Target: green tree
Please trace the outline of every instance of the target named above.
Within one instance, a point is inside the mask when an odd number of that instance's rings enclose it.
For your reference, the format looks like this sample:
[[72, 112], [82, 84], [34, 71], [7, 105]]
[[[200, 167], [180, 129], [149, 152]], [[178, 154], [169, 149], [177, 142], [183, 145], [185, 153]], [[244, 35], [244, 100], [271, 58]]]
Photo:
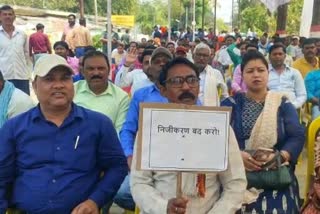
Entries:
[[75, 12], [78, 11], [78, 1], [76, 0], [67, 0], [69, 1], [63, 0], [2, 0], [1, 3], [4, 4], [15, 5], [31, 7], [38, 8], [45, 8], [43, 7], [53, 10], [66, 10], [71, 12]]
[[[303, 5], [303, 1], [301, 0], [292, 0], [288, 6], [288, 12], [287, 25], [287, 29], [286, 29], [288, 34], [298, 34], [300, 29], [301, 19]], [[311, 11], [310, 12], [311, 14]]]

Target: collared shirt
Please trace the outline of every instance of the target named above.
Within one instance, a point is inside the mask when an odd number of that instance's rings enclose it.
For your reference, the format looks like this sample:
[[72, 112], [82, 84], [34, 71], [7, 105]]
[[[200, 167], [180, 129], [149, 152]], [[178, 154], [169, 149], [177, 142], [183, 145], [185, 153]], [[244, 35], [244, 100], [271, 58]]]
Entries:
[[70, 47], [73, 51], [77, 47], [84, 47], [89, 46], [93, 44], [89, 29], [81, 25], [76, 27], [69, 33], [71, 35], [69, 36], [68, 34], [68, 39], [67, 41], [70, 46]]
[[291, 102], [295, 107], [297, 109], [299, 108], [306, 102], [307, 96], [306, 90], [303, 78], [299, 71], [293, 68], [286, 65], [284, 71], [280, 74], [271, 66], [273, 65], [269, 65], [269, 76], [268, 87], [270, 91], [274, 91], [283, 92], [288, 95], [288, 97]]
[[219, 61], [223, 66], [224, 64], [224, 66], [233, 64], [233, 63], [231, 59], [227, 50], [227, 49], [226, 45], [225, 47], [222, 47], [218, 52], [216, 58], [217, 56], [217, 61]]
[[5, 79], [8, 80], [13, 79], [28, 80], [30, 76], [30, 71], [27, 65], [27, 61], [29, 56], [28, 48], [29, 48], [27, 39], [27, 35], [22, 31], [21, 31], [16, 28], [14, 29], [11, 39], [8, 33], [4, 31], [3, 26], [0, 26], [0, 60], [1, 70]]
[[238, 65], [234, 70], [232, 82], [231, 86], [234, 91], [237, 92], [247, 92], [247, 87], [243, 80], [241, 70], [241, 65]]
[[29, 37], [29, 53], [31, 56], [32, 50], [34, 54], [41, 53], [47, 53], [49, 50], [50, 44], [49, 39], [47, 35], [41, 32], [37, 32], [33, 34]]
[[[231, 127], [230, 129], [229, 145], [228, 156], [229, 158], [227, 170], [222, 172], [212, 173], [206, 174], [206, 193], [204, 198], [200, 198], [197, 196], [188, 196], [184, 195], [188, 200], [186, 214], [233, 214], [240, 208], [243, 201], [245, 191], [247, 185], [243, 163], [235, 136]], [[131, 192], [135, 202], [140, 209], [142, 214], [152, 213], [157, 214], [167, 213], [167, 206], [170, 199], [176, 197], [177, 173], [175, 172], [143, 171], [135, 169], [137, 167], [131, 167], [130, 180]], [[136, 166], [137, 160], [137, 149], [135, 145], [132, 166]], [[197, 183], [189, 179], [183, 179], [183, 181], [193, 182], [195, 186]], [[183, 173], [183, 176], [190, 173]]]
[[[36, 214], [70, 214], [73, 208], [88, 199], [93, 200], [100, 207], [112, 199], [120, 186], [127, 173], [127, 163], [122, 150], [115, 130], [110, 119], [103, 115], [73, 104], [71, 111], [60, 127], [51, 122], [46, 120], [38, 106], [6, 122], [0, 130], [0, 210], [3, 214], [8, 205], [8, 201], [5, 195], [10, 183], [13, 183], [12, 197], [9, 203], [26, 212]], [[105, 176], [100, 177], [103, 171]]]
[[29, 96], [25, 93], [19, 89], [15, 88], [12, 95], [11, 99], [9, 103], [7, 115], [9, 119], [18, 115], [24, 112], [25, 112], [35, 106], [34, 105], [34, 104], [30, 96]]
[[292, 67], [298, 70], [299, 70], [302, 75], [302, 76], [304, 79], [307, 74], [307, 73], [313, 70], [316, 70], [320, 68], [319, 65], [319, 60], [317, 57], [316, 60], [317, 62], [315, 66], [313, 66], [309, 63], [308, 63], [304, 57], [299, 59], [298, 59], [293, 63]]
[[118, 71], [122, 73], [118, 74], [120, 75], [119, 83], [119, 87], [127, 87], [132, 86], [131, 89], [131, 94], [133, 95], [138, 89], [143, 88], [149, 86], [153, 84], [154, 83], [150, 81], [148, 77], [143, 71], [142, 69], [135, 69], [129, 72], [128, 71], [129, 68], [124, 66]]
[[139, 104], [145, 102], [165, 103], [168, 102], [166, 97], [161, 96], [161, 95], [159, 90], [156, 85], [152, 85], [144, 88], [142, 88], [135, 92], [134, 96], [132, 97], [126, 119], [120, 132], [120, 141], [123, 149], [126, 156], [132, 156], [133, 152], [134, 140], [135, 142], [136, 134], [138, 129], [139, 113]]
[[308, 73], [305, 78], [305, 84], [307, 92], [307, 99], [310, 100], [313, 98], [317, 98], [320, 99], [320, 70], [316, 70]]
[[112, 121], [118, 133], [119, 132], [125, 120], [126, 115], [129, 107], [129, 102], [130, 102], [128, 94], [120, 88], [113, 84], [114, 83], [109, 82], [106, 90], [102, 93], [98, 95], [94, 94], [90, 89], [86, 81], [87, 80], [80, 80], [74, 84], [75, 91], [74, 102], [79, 105], [84, 107], [101, 113], [109, 117]]
[[124, 52], [120, 54], [118, 51], [118, 49], [114, 49], [112, 52], [112, 56], [111, 57], [115, 60], [114, 63], [114, 64], [119, 65], [124, 57], [126, 56], [126, 51], [122, 51]]
[[223, 98], [225, 98], [229, 97], [227, 85], [225, 83], [222, 75], [220, 71], [211, 67], [210, 65], [207, 65], [204, 71], [200, 73], [200, 87], [198, 99], [199, 99], [201, 103], [204, 103], [205, 84], [205, 81], [207, 73], [210, 70], [214, 72], [216, 79], [216, 85], [217, 89], [220, 88], [221, 88], [222, 92], [221, 94]]

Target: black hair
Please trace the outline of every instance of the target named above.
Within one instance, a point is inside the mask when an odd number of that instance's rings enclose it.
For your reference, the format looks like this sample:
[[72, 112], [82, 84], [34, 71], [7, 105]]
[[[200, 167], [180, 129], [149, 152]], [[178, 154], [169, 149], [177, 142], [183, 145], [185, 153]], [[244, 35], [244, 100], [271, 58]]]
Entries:
[[271, 55], [272, 51], [278, 48], [282, 48], [283, 51], [286, 55], [286, 49], [284, 45], [279, 44], [275, 44], [271, 46], [269, 50], [269, 54]]
[[0, 12], [3, 11], [12, 10], [14, 13], [14, 9], [9, 5], [2, 5], [4, 6], [0, 7]]
[[96, 51], [96, 48], [92, 46], [87, 46], [83, 49], [85, 49], [84, 52], [85, 54], [92, 51]]
[[36, 26], [36, 30], [39, 30], [44, 29], [44, 25], [40, 23], [39, 22]]
[[277, 43], [285, 44], [284, 43], [284, 38], [283, 38], [278, 37], [274, 39], [274, 44]]
[[256, 49], [257, 51], [259, 49], [257, 45], [254, 43], [247, 43], [246, 47], [245, 48], [247, 51], [249, 47], [250, 48], [251, 47]]
[[246, 45], [246, 48], [248, 43], [246, 42], [241, 42], [235, 46], [239, 49], [240, 49], [241, 46]]
[[167, 78], [169, 70], [176, 65], [185, 65], [191, 68], [191, 69], [195, 71], [197, 77], [199, 78], [200, 73], [199, 72], [198, 68], [191, 62], [187, 59], [183, 57], [178, 57], [170, 61], [163, 67], [161, 73], [160, 71], [159, 79], [158, 79], [160, 84], [163, 86], [165, 86], [165, 82]]
[[76, 19], [76, 16], [73, 14], [69, 14], [68, 17], [69, 18], [70, 17], [74, 17], [72, 18]]
[[138, 42], [134, 41], [132, 41], [128, 44], [130, 45], [134, 43], [134, 45], [135, 43], [138, 48]]
[[3, 82], [4, 80], [4, 79], [1, 69], [0, 71], [0, 82]]
[[251, 50], [247, 52], [243, 57], [241, 65], [241, 71], [243, 74], [244, 68], [250, 61], [255, 60], [261, 60], [268, 70], [268, 63], [263, 54], [258, 51], [252, 50]]
[[167, 45], [171, 45], [170, 44], [175, 46], [174, 42], [168, 42], [166, 45], [167, 48], [169, 46]]
[[147, 45], [145, 44], [147, 43], [138, 43], [138, 44], [137, 48], [140, 49], [141, 48], [145, 49]]
[[308, 45], [315, 44], [315, 40], [312, 38], [307, 38], [309, 39], [305, 39], [302, 44], [302, 48], [304, 48], [305, 45]]
[[155, 49], [145, 49], [142, 54], [140, 58], [139, 59], [140, 63], [144, 62], [143, 61], [145, 56], [149, 56], [150, 55], [151, 56], [154, 50]]
[[68, 50], [69, 50], [69, 48], [68, 44], [64, 41], [58, 41], [54, 43], [53, 48], [54, 49], [56, 49], [57, 46], [61, 46]]
[[228, 36], [225, 36], [225, 41], [229, 38], [231, 38], [235, 41], [236, 40], [234, 36], [230, 35], [226, 35]]
[[108, 58], [104, 53], [100, 51], [92, 50], [93, 51], [89, 51], [85, 53], [84, 58], [83, 56], [82, 66], [84, 66], [86, 60], [90, 58], [97, 57], [103, 57], [105, 60], [107, 64], [109, 70], [111, 68], [110, 65]]
[[80, 18], [79, 20], [79, 24], [83, 26], [87, 25], [86, 24], [86, 19], [84, 18]]
[[140, 47], [138, 48], [144, 48], [144, 50], [141, 56], [138, 57], [139, 62], [142, 63], [145, 56], [145, 55], [149, 55], [150, 54], [145, 54], [143, 53], [147, 50], [150, 50], [152, 53], [154, 49], [155, 51], [156, 47], [153, 45], [146, 46], [146, 45], [143, 47], [138, 46]]

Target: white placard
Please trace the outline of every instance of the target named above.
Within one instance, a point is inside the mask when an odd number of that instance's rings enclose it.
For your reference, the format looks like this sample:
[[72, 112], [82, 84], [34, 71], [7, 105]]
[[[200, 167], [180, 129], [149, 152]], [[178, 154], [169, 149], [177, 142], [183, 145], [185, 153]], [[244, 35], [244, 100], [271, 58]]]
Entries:
[[139, 129], [139, 155], [138, 168], [143, 170], [166, 171], [182, 171], [205, 172], [215, 172], [227, 170], [228, 160], [229, 125], [230, 115], [230, 109], [228, 108], [190, 106], [169, 104], [148, 104], [143, 104], [140, 109], [140, 114]]

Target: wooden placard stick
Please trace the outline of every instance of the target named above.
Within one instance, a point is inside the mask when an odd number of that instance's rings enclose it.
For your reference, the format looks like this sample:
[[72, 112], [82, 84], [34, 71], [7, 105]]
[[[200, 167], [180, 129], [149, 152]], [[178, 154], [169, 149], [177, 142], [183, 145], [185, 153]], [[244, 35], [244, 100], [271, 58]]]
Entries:
[[177, 182], [176, 197], [178, 198], [182, 197], [182, 173], [183, 172], [179, 171], [177, 173]]

